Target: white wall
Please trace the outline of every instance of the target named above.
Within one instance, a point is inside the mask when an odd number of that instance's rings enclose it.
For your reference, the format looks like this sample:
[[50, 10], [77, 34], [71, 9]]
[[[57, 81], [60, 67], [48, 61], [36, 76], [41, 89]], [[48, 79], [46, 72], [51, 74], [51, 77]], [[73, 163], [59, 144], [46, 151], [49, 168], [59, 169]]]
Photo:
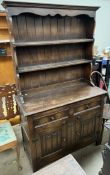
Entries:
[[[95, 45], [97, 45], [100, 53], [105, 47], [110, 46], [110, 21], [109, 23], [110, 19], [110, 0], [31, 0], [33, 1], [27, 0], [22, 0], [25, 1], [43, 3], [48, 3], [59, 4], [76, 5], [81, 5], [90, 6], [88, 5], [95, 6], [100, 6], [101, 8], [97, 11], [96, 20], [95, 37], [94, 35], [95, 39]], [[2, 0], [0, 0], [1, 3]], [[18, 1], [20, 0], [15, 0]]]

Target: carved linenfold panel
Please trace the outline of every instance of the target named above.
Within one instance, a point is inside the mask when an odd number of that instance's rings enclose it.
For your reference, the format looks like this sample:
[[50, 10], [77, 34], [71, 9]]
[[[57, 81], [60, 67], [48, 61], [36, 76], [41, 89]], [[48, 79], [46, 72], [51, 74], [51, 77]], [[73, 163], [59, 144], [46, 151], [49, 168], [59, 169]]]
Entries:
[[76, 115], [76, 124], [77, 128], [80, 128], [80, 138], [92, 137], [96, 137], [97, 133], [97, 131], [99, 131], [101, 127], [101, 123], [100, 110], [93, 109], [91, 110], [87, 112], [87, 111], [86, 109], [83, 113], [83, 111], [78, 115]]
[[40, 141], [41, 139], [41, 149], [42, 157], [46, 156], [47, 155], [55, 152], [61, 149], [62, 149], [62, 129], [57, 129], [59, 130], [43, 135], [42, 134]]
[[68, 122], [67, 127], [67, 147], [72, 147], [77, 144], [77, 143], [79, 137], [77, 132], [76, 131], [76, 125], [75, 127], [76, 123], [75, 125], [75, 120], [72, 120]]

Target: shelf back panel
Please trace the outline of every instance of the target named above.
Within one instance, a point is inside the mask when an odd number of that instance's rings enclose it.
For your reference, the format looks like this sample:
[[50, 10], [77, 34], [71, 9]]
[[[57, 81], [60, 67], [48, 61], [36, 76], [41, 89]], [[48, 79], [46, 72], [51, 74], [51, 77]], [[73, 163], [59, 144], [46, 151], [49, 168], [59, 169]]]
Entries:
[[[76, 38], [92, 38], [94, 26], [94, 19], [89, 17], [86, 15], [80, 15], [75, 17], [71, 17], [65, 16], [63, 17], [59, 15], [53, 16], [47, 15], [49, 16], [41, 16], [33, 14], [28, 13], [24, 13], [17, 16], [13, 16], [12, 18], [13, 24], [13, 32], [15, 40], [16, 41], [18, 42], [23, 41], [37, 41], [54, 40]], [[88, 27], [88, 22], [89, 24], [90, 27]]]
[[[20, 47], [16, 48], [16, 50], [18, 61], [18, 66], [28, 66], [35, 65], [52, 63], [65, 61], [69, 61], [85, 59], [92, 59], [92, 54], [89, 53], [89, 56], [86, 52], [87, 49], [88, 51], [88, 44], [68, 44], [66, 45], [58, 45], [48, 46], [42, 47], [44, 46], [36, 47], [37, 46], [29, 47]], [[89, 46], [90, 48], [90, 43]]]
[[78, 66], [73, 66], [61, 68], [47, 70], [43, 71], [35, 72], [31, 72], [20, 74], [20, 79], [21, 91], [26, 90], [33, 88], [38, 88], [43, 86], [47, 86], [47, 85], [60, 83], [79, 79], [84, 79], [85, 77], [85, 73], [88, 66], [89, 65], [76, 65]]

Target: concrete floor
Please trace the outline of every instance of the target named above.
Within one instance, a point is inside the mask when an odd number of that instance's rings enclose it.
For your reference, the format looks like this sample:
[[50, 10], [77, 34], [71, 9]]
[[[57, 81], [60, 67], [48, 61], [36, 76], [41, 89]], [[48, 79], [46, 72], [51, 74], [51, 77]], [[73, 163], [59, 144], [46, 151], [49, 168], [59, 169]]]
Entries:
[[[18, 171], [17, 167], [16, 158], [16, 153], [14, 150], [10, 150], [0, 153], [0, 175], [30, 175], [32, 174], [32, 170], [30, 164], [30, 163], [24, 151], [22, 144], [22, 139], [20, 127], [19, 125], [18, 125], [14, 127], [15, 132], [19, 141], [21, 145], [21, 153], [20, 162], [23, 168], [21, 171]], [[104, 144], [107, 142], [108, 138], [108, 133], [106, 129], [104, 131], [102, 144], [99, 146], [95, 146], [95, 144], [90, 145], [78, 151], [73, 153], [73, 155], [88, 175], [98, 175], [98, 173], [101, 168], [103, 163], [102, 158], [102, 157], [101, 153], [103, 148], [104, 148]]]

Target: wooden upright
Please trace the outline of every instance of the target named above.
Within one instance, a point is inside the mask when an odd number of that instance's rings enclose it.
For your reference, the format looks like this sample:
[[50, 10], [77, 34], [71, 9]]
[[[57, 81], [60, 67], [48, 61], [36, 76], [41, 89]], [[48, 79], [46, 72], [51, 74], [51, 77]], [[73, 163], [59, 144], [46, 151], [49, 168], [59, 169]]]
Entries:
[[0, 86], [2, 86], [6, 84], [11, 84], [15, 83], [15, 79], [14, 68], [12, 58], [12, 52], [10, 46], [10, 39], [9, 30], [6, 18], [7, 15], [5, 11], [0, 11], [0, 49], [4, 49], [5, 51], [5, 53], [3, 54], [0, 53]]
[[95, 14], [98, 7], [67, 6], [61, 5], [56, 5], [16, 2], [13, 0], [7, 0], [3, 2], [8, 12], [10, 25], [12, 34], [12, 41], [17, 79], [17, 101], [20, 108], [22, 119], [22, 129], [24, 145], [26, 151], [32, 163], [33, 171], [35, 171], [47, 164], [77, 149], [94, 142], [100, 144], [102, 137], [102, 121], [103, 103], [104, 95], [106, 92], [96, 87], [92, 87], [89, 82], [89, 78], [91, 73], [92, 47], [94, 41], [93, 34], [95, 22]]

